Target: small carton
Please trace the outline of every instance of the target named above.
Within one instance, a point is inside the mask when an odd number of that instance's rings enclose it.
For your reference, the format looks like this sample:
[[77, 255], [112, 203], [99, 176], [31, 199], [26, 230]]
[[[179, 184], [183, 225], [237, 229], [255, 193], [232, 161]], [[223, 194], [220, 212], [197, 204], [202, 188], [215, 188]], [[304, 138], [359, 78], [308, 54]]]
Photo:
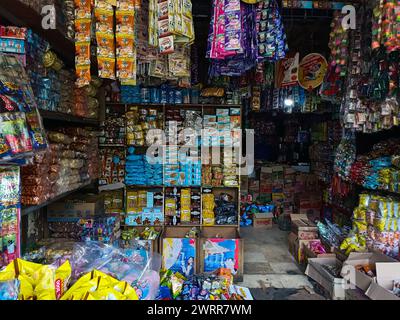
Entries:
[[256, 228], [264, 227], [265, 228], [272, 228], [273, 214], [271, 213], [255, 213], [253, 219], [253, 227]]
[[377, 263], [386, 262], [397, 262], [396, 260], [386, 255], [379, 252], [374, 252], [358, 253], [354, 252], [349, 255], [348, 259], [344, 262], [343, 267], [341, 273], [342, 277], [346, 278], [350, 284], [354, 285], [365, 292], [370, 286], [373, 281], [375, 281], [375, 278], [369, 276], [362, 272], [357, 270], [356, 267], [362, 265], [369, 265], [375, 267]]
[[296, 261], [300, 264], [302, 264], [306, 262], [306, 259], [305, 248], [308, 248], [311, 242], [315, 242], [319, 243], [321, 242], [320, 239], [314, 239], [304, 240], [300, 240], [298, 237], [297, 240], [297, 254], [295, 257]]
[[98, 195], [85, 195], [81, 196], [74, 196], [67, 198], [63, 201], [55, 202], [49, 205], [47, 209], [47, 213], [48, 219], [67, 218], [80, 218], [91, 217], [105, 214], [104, 213], [104, 196]]
[[307, 215], [301, 214], [291, 214], [290, 216], [291, 220], [291, 224], [292, 232], [297, 235], [300, 240], [310, 240], [318, 238], [318, 228], [315, 223], [311, 222], [308, 218]]
[[334, 266], [341, 267], [342, 263], [333, 256], [327, 257], [321, 257], [308, 259], [308, 264], [305, 273], [306, 275], [315, 281], [325, 289], [333, 300], [345, 300], [346, 281], [342, 278], [337, 278], [332, 276], [323, 266]]
[[255, 192], [259, 193], [260, 187], [260, 181], [258, 180], [256, 180], [252, 178], [250, 178], [249, 181], [249, 185], [248, 190], [251, 192]]
[[392, 291], [393, 289], [394, 281], [400, 282], [400, 262], [377, 262], [376, 265], [376, 279], [372, 282], [370, 286], [365, 293], [370, 299], [375, 300], [400, 300], [400, 297], [396, 296]]

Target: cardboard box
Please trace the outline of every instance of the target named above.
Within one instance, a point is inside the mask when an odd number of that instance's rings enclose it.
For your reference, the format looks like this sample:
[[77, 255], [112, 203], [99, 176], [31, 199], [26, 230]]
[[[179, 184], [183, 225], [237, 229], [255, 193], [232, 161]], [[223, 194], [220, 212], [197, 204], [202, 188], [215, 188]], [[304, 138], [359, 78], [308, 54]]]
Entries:
[[261, 203], [270, 203], [272, 200], [272, 194], [268, 193], [262, 193], [264, 194], [259, 194], [257, 198], [257, 200]]
[[55, 202], [51, 204], [47, 207], [47, 215], [48, 219], [67, 218], [78, 218], [91, 217], [104, 214], [104, 197], [101, 195], [83, 195], [81, 196], [75, 196], [64, 200], [59, 202]]
[[271, 194], [273, 189], [273, 185], [271, 184], [260, 184], [260, 193]]
[[365, 292], [369, 288], [371, 284], [375, 279], [355, 269], [355, 267], [359, 265], [371, 265], [376, 266], [377, 263], [384, 262], [396, 262], [398, 261], [388, 256], [378, 252], [358, 253], [352, 252], [349, 256], [347, 260], [343, 263], [343, 267], [341, 273], [342, 277], [348, 279], [348, 283], [357, 287]]
[[297, 256], [295, 256], [296, 261], [300, 264], [302, 264], [306, 262], [305, 248], [308, 248], [310, 242], [312, 241], [319, 242], [320, 244], [320, 239], [314, 239], [304, 240], [300, 240], [298, 237], [297, 239]]
[[313, 258], [308, 260], [308, 264], [305, 273], [306, 275], [315, 281], [325, 289], [333, 300], [345, 300], [346, 281], [342, 278], [337, 278], [331, 275], [327, 270], [323, 268], [324, 265], [341, 267], [341, 262], [334, 257], [320, 257], [318, 258]]
[[304, 262], [307, 263], [308, 263], [308, 260], [314, 258], [334, 258], [336, 257], [335, 254], [328, 253], [324, 254], [318, 254], [314, 253], [311, 249], [308, 248], [308, 246], [304, 246], [303, 248], [304, 256]]
[[256, 228], [264, 227], [265, 228], [272, 228], [273, 222], [273, 214], [271, 213], [255, 213], [253, 219], [253, 227]]
[[307, 215], [301, 214], [291, 214], [290, 216], [291, 220], [292, 232], [298, 236], [299, 240], [308, 240], [317, 239], [318, 237], [318, 227], [312, 222], [308, 219]]
[[377, 262], [376, 265], [376, 278], [374, 282], [373, 281], [365, 294], [372, 300], [400, 300], [400, 297], [398, 297], [390, 291], [393, 289], [393, 280], [400, 280], [400, 262], [386, 263]]
[[248, 192], [249, 184], [249, 180], [248, 176], [241, 176], [240, 179], [240, 188], [242, 192]]
[[260, 181], [264, 182], [265, 183], [271, 183], [273, 178], [272, 173], [272, 168], [268, 167], [267, 168], [263, 167], [261, 168], [260, 177]]
[[345, 300], [370, 300], [361, 290], [356, 288], [357, 289], [349, 289], [345, 290]]
[[256, 180], [252, 178], [250, 179], [249, 180], [249, 184], [248, 188], [249, 192], [255, 192], [259, 193], [260, 187], [260, 181], [258, 180]]
[[238, 265], [234, 277], [235, 282], [243, 282], [244, 264], [244, 239], [241, 238], [240, 233], [238, 228], [233, 226], [231, 227], [222, 228], [217, 226], [206, 226], [208, 227], [203, 227], [199, 241], [199, 273], [205, 273], [205, 260], [207, 257], [207, 244], [210, 244], [210, 241], [216, 241], [219, 243], [224, 240], [228, 240], [230, 242], [234, 241], [237, 242], [236, 253], [237, 253]]
[[296, 254], [296, 249], [297, 235], [293, 233], [290, 233], [288, 236], [288, 250], [290, 254], [294, 257], [295, 257], [297, 253]]
[[288, 243], [289, 251], [296, 261], [296, 262], [300, 264], [304, 263], [304, 262], [306, 258], [305, 251], [305, 247], [309, 247], [308, 246], [311, 241], [316, 241], [320, 242], [320, 239], [304, 240], [300, 240], [295, 233], [291, 232], [288, 236]]

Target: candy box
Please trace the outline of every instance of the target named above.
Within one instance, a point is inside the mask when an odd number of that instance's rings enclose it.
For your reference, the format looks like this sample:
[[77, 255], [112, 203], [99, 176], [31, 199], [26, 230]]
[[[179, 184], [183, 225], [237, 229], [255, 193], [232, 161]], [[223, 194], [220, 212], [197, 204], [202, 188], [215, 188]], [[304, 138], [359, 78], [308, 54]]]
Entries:
[[230, 108], [230, 115], [233, 116], [237, 116], [239, 115], [240, 117], [240, 113], [241, 109], [239, 108]]
[[377, 252], [373, 252], [363, 253], [351, 252], [347, 260], [343, 263], [343, 267], [341, 273], [342, 277], [347, 278], [350, 284], [353, 285], [362, 290], [365, 291], [370, 287], [371, 283], [376, 281], [375, 277], [371, 277], [364, 273], [358, 270], [356, 267], [362, 265], [368, 265], [372, 267], [370, 268], [376, 269], [377, 263], [391, 263], [398, 261], [384, 254]]
[[151, 225], [153, 220], [153, 212], [152, 208], [143, 208], [142, 215], [142, 224], [145, 225]]
[[217, 109], [216, 112], [216, 114], [218, 117], [223, 116], [229, 116], [229, 109]]
[[131, 213], [127, 215], [125, 219], [125, 224], [128, 226], [136, 226], [141, 225], [143, 224], [142, 215], [141, 213]]

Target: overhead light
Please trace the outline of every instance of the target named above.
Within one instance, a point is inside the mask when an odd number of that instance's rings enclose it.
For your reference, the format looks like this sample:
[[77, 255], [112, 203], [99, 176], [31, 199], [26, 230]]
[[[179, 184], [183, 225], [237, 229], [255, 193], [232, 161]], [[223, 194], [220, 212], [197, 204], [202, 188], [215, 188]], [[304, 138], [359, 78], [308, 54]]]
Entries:
[[284, 98], [284, 105], [288, 107], [290, 107], [294, 105], [294, 100], [290, 98], [286, 98], [285, 100]]

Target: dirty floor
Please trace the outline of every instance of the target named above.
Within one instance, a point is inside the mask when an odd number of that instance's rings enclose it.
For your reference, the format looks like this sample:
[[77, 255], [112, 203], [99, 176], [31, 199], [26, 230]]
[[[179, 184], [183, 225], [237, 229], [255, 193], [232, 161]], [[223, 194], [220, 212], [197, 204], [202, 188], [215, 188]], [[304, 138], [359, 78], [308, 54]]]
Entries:
[[319, 300], [324, 299], [321, 295], [316, 294], [311, 283], [304, 274], [304, 270], [300, 270], [298, 265], [288, 251], [287, 240], [288, 232], [282, 231], [275, 224], [272, 229], [267, 229], [248, 227], [241, 228], [241, 235], [244, 240], [244, 273], [243, 282], [238, 284], [249, 288], [255, 300]]

